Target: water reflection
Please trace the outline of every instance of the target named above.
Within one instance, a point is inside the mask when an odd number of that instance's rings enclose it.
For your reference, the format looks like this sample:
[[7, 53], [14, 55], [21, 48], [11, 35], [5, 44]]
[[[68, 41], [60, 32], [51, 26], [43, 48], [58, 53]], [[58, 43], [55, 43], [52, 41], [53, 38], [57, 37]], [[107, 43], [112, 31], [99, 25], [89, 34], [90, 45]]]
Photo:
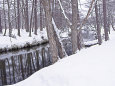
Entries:
[[[41, 46], [38, 47], [38, 46], [31, 48], [23, 49], [13, 52], [8, 52], [0, 54], [0, 86], [6, 85], [10, 85], [18, 82], [23, 80], [27, 78], [35, 72], [39, 70], [44, 67], [48, 66], [52, 64], [52, 59], [50, 53], [49, 46], [50, 45], [46, 44]], [[62, 41], [67, 54], [70, 55], [72, 54], [72, 47], [71, 40], [69, 39], [65, 39]], [[88, 46], [85, 45], [86, 48], [91, 46]], [[90, 45], [92, 46], [94, 45]]]
[[[20, 54], [20, 51], [16, 52], [16, 55], [15, 53], [14, 55], [15, 52], [11, 52], [10, 54], [6, 55], [2, 54], [2, 57], [0, 56], [2, 59], [0, 59], [0, 86], [13, 84], [23, 80], [27, 78], [35, 72], [42, 68], [47, 66], [51, 64], [52, 64], [52, 60], [49, 52], [49, 48], [48, 45], [46, 45], [42, 47], [34, 47], [33, 49], [25, 50], [21, 50], [22, 54], [21, 52]], [[22, 52], [23, 51], [28, 51], [26, 52]], [[3, 57], [4, 56], [6, 57]]]

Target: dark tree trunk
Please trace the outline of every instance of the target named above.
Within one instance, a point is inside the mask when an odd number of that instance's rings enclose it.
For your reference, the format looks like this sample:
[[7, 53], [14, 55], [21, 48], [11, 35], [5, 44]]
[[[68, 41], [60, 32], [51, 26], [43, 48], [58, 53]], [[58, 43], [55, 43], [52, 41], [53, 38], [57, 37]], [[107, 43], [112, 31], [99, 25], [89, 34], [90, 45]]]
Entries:
[[104, 22], [104, 27], [105, 37], [105, 41], [109, 40], [108, 29], [107, 22], [107, 18], [106, 5], [106, 0], [103, 0], [103, 16], [104, 20], [103, 18]]
[[28, 8], [28, 0], [26, 0], [26, 1], [25, 5], [26, 3], [25, 8], [25, 27], [27, 32], [29, 32], [29, 21]]
[[32, 22], [33, 19], [33, 15], [34, 7], [34, 2], [36, 1], [33, 0], [32, 4], [32, 8], [30, 21], [30, 25], [29, 29], [30, 27], [29, 33], [29, 37], [31, 37], [32, 27], [33, 22], [32, 24], [33, 20]]
[[2, 29], [1, 18], [1, 11], [0, 13], [0, 33], [2, 33]]
[[54, 63], [57, 61], [59, 56], [58, 55], [58, 51], [56, 43], [54, 36], [54, 33], [52, 23], [52, 19], [51, 12], [50, 5], [48, 0], [46, 1], [47, 0], [42, 0], [42, 3], [45, 11], [46, 17], [46, 18], [47, 32], [49, 40], [50, 49], [53, 62]]
[[9, 30], [9, 37], [11, 37], [12, 33], [12, 28], [10, 18], [10, 5], [9, 0], [7, 0], [8, 12], [8, 18]]
[[40, 0], [40, 29], [42, 32], [43, 28], [43, 15], [42, 12], [43, 14], [43, 9], [41, 1], [43, 0]]
[[17, 22], [18, 32], [18, 36], [20, 36], [20, 0], [17, 0], [17, 13], [18, 17], [17, 18]]
[[98, 42], [100, 46], [102, 43], [101, 34], [101, 30], [99, 22], [99, 16], [98, 12], [97, 1], [95, 4], [95, 8], [96, 20], [97, 30]]
[[[15, 26], [15, 29], [18, 29], [18, 23], [17, 25], [18, 21], [17, 18], [16, 18], [18, 14], [18, 11], [16, 16], [16, 0], [14, 0], [14, 14], [15, 18], [14, 22]], [[18, 9], [18, 3], [17, 5], [17, 11]], [[18, 2], [19, 1], [21, 0], [17, 0], [17, 4]]]
[[34, 7], [34, 13], [35, 25], [35, 33], [34, 31], [35, 35], [37, 35], [37, 31], [38, 27], [37, 22], [38, 24], [37, 19], [37, 0], [35, 0]]
[[78, 22], [78, 14], [77, 16], [78, 12], [78, 5], [77, 7], [78, 3], [77, 5], [78, 1], [79, 0], [71, 0], [72, 4], [72, 32], [70, 33], [72, 33], [71, 37], [72, 43], [72, 51], [74, 55], [77, 51], [78, 47], [77, 45], [79, 44], [77, 44], [78, 42], [77, 38], [78, 34], [78, 29], [77, 31], [78, 25], [77, 26]]
[[3, 0], [3, 8], [4, 20], [5, 31], [4, 32], [4, 37], [6, 34], [7, 26], [6, 22], [6, 18], [5, 7], [5, 0]]

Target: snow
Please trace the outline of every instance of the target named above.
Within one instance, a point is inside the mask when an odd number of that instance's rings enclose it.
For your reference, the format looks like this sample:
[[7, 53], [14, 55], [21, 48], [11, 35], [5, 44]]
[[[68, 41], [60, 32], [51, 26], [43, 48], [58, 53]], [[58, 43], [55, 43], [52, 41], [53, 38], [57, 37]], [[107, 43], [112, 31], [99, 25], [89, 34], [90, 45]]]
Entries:
[[42, 50], [44, 48], [48, 48], [50, 46], [47, 44], [43, 45], [38, 46], [40, 47], [35, 47], [37, 46], [27, 49], [28, 48], [22, 49], [17, 50], [19, 51], [12, 51], [5, 53], [7, 52], [3, 52], [1, 55], [0, 53], [0, 59], [2, 60], [3, 58], [3, 60], [7, 58], [9, 58], [13, 56], [23, 55], [29, 53]]
[[69, 37], [69, 32], [67, 31], [61, 32], [60, 30], [60, 36], [61, 38], [65, 38]]
[[88, 7], [86, 7], [87, 3], [87, 0], [80, 0], [79, 3], [79, 9], [83, 14], [85, 18], [86, 13], [87, 15]]
[[[3, 34], [0, 34], [0, 40], [2, 40], [0, 43], [0, 50], [5, 50], [5, 49], [9, 50], [13, 48], [21, 48], [25, 47], [29, 44], [30, 45], [35, 45], [43, 43], [48, 41], [47, 34], [46, 30], [44, 28], [43, 31], [40, 31], [38, 28], [38, 35], [35, 35], [33, 31], [32, 33], [32, 37], [29, 37], [29, 33], [28, 33], [23, 29], [21, 29], [21, 36], [20, 38], [17, 34], [17, 30], [15, 29], [14, 28], [12, 32], [13, 36], [14, 37], [9, 37], [8, 34], [8, 29], [6, 35], [7, 36], [3, 36]], [[3, 32], [4, 34], [4, 29]]]
[[63, 14], [65, 19], [67, 19], [67, 22], [70, 24], [68, 25], [72, 25], [65, 13], [64, 9], [63, 8], [60, 0], [58, 0], [60, 6], [62, 11], [62, 15]]
[[94, 46], [86, 49], [83, 49], [79, 52], [78, 53], [60, 60], [56, 63], [48, 67], [44, 68], [39, 71], [35, 73], [31, 76], [25, 80], [11, 86], [14, 86], [50, 86], [115, 86], [115, 67], [114, 69], [115, 63], [115, 55], [114, 50], [115, 52], [115, 45], [114, 47], [115, 41], [115, 32], [111, 32], [110, 39], [108, 42], [104, 42], [101, 46], [97, 45]]
[[53, 18], [52, 19], [52, 23], [54, 27], [54, 31], [56, 32], [58, 39], [62, 47], [62, 50], [65, 55], [66, 56], [67, 56], [66, 52], [62, 43], [62, 41], [60, 37], [58, 28], [57, 27]]
[[84, 42], [84, 45], [94, 45], [98, 43], [98, 40], [94, 40], [92, 41], [88, 41]]

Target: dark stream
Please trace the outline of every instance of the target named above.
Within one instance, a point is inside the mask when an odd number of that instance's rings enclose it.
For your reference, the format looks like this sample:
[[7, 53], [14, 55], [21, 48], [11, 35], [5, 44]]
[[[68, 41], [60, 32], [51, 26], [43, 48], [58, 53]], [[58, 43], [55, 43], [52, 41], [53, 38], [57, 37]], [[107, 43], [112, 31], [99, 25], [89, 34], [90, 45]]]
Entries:
[[[0, 53], [0, 86], [7, 85], [9, 85], [14, 84], [27, 78], [37, 71], [41, 69], [42, 68], [43, 68], [52, 64], [52, 59], [50, 54], [49, 45], [50, 44], [44, 44], [44, 45], [32, 47], [32, 48], [21, 49], [16, 51], [12, 51], [3, 53]], [[67, 54], [70, 55], [72, 54], [72, 46], [70, 40], [66, 39], [68, 40], [64, 39], [66, 40], [63, 40], [64, 47], [66, 51]], [[84, 47], [89, 47], [94, 45], [86, 46]]]
[[[30, 48], [23, 49], [12, 51], [1, 53], [0, 54], [0, 86], [7, 85], [11, 85], [21, 81], [27, 78], [37, 71], [52, 64], [52, 58], [50, 52], [49, 44], [44, 44], [44, 45], [32, 47]], [[63, 41], [64, 47], [68, 55], [71, 55], [72, 53], [72, 49], [71, 42], [67, 39], [66, 41], [66, 39]]]
[[48, 66], [52, 64], [52, 61], [49, 50], [49, 46], [48, 44], [44, 44], [46, 45], [38, 46], [30, 48], [23, 49], [16, 51], [9, 52], [0, 54], [0, 86], [6, 85], [10, 85], [18, 82], [23, 80], [27, 78], [35, 72], [39, 70], [44, 67]]

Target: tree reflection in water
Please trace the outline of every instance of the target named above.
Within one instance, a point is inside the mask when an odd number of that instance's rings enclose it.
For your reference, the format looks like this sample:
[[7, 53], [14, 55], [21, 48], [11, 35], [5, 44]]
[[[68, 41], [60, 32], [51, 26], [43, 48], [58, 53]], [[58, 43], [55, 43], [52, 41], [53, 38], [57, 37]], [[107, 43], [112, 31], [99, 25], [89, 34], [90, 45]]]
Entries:
[[50, 53], [48, 45], [47, 47], [40, 47], [40, 49], [36, 49], [25, 53], [24, 54], [14, 55], [10, 57], [3, 59], [0, 60], [0, 86], [3, 85], [8, 85], [16, 83], [23, 80], [27, 78], [35, 72], [39, 70], [44, 67], [48, 66], [52, 64], [52, 60], [49, 51]]

